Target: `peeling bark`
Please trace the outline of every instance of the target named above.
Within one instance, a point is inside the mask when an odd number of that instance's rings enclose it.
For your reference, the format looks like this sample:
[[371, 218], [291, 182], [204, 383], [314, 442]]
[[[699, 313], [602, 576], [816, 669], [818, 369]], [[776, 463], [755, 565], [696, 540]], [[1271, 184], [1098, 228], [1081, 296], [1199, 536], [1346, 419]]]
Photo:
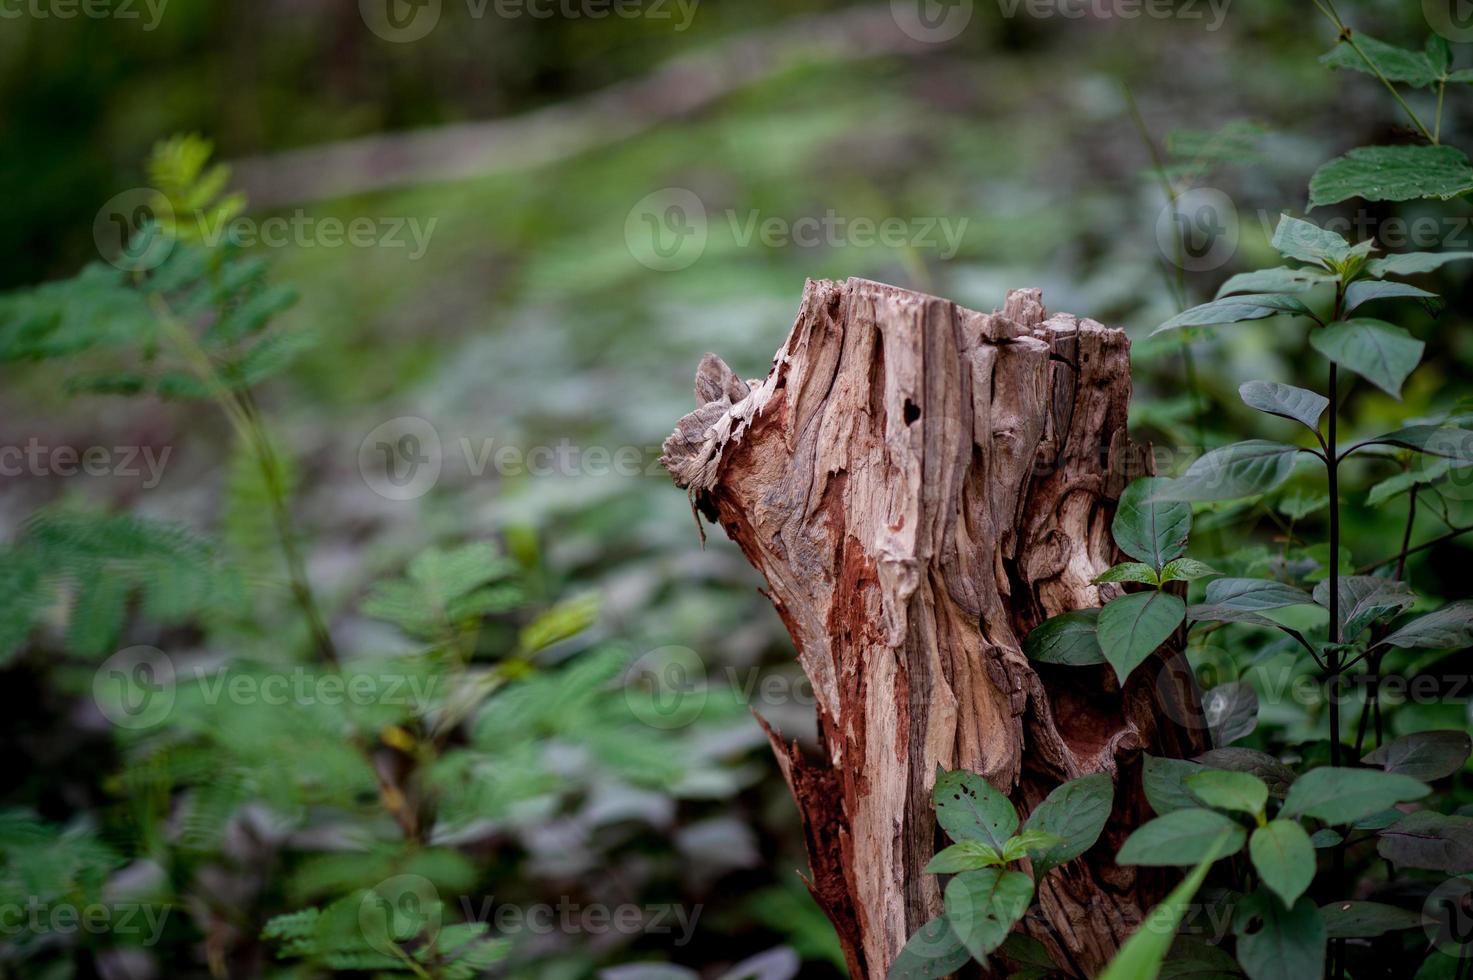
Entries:
[[1148, 457], [1125, 433], [1130, 389], [1128, 343], [1123, 332], [1065, 314], [1047, 316], [1038, 290], [1014, 290], [1001, 311], [983, 315], [941, 299], [859, 279], [809, 282], [796, 323], [765, 379], [743, 383], [713, 354], [701, 361], [696, 408], [666, 441], [664, 463], [702, 512], [721, 525], [761, 573], [816, 693], [822, 759], [811, 760], [767, 730], [804, 822], [815, 898], [834, 922], [854, 977], [882, 978], [910, 934], [942, 908], [936, 878], [921, 872], [939, 843], [929, 796], [937, 765], [980, 772], [1026, 815], [1059, 782], [1103, 770], [1117, 776], [1116, 807], [1100, 843], [1086, 855], [1049, 874], [1024, 925], [1064, 965], [1089, 976], [1098, 971], [1170, 883], [1159, 872], [1114, 866], [1112, 855], [1124, 836], [1148, 814], [1137, 777], [1141, 752], [1180, 757], [1207, 748], [1195, 692], [1180, 656], [1160, 652], [1121, 689], [1108, 667], [1058, 668], [1028, 663], [1020, 640], [1047, 616], [1107, 601], [1119, 588], [1090, 582], [1119, 558], [1108, 531], [1116, 500], [1129, 479], [1147, 472]]

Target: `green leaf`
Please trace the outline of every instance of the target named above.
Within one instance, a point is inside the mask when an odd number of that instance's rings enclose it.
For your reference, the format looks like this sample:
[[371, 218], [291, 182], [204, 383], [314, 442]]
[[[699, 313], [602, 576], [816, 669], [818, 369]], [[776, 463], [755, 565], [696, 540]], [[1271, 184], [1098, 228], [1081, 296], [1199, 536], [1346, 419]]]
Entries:
[[1431, 272], [1450, 262], [1473, 259], [1473, 251], [1448, 251], [1435, 253], [1421, 252], [1395, 254], [1371, 260], [1366, 264], [1366, 270], [1369, 275], [1379, 278], [1389, 275], [1413, 275]]
[[1231, 843], [1231, 831], [1222, 834], [1212, 843], [1194, 868], [1143, 921], [1142, 926], [1126, 941], [1098, 980], [1156, 980], [1184, 915], [1214, 862], [1229, 851], [1223, 850]]
[[[1333, 68], [1353, 70], [1372, 75], [1378, 70], [1388, 81], [1404, 83], [1416, 88], [1426, 87], [1438, 81], [1442, 73], [1434, 69], [1424, 52], [1414, 51], [1389, 44], [1357, 30], [1353, 35], [1359, 53], [1348, 41], [1342, 40], [1332, 49], [1320, 58], [1321, 63]], [[1367, 65], [1367, 58], [1375, 67]]]
[[1416, 199], [1448, 200], [1473, 190], [1473, 168], [1464, 152], [1447, 145], [1362, 146], [1321, 166], [1310, 180], [1310, 207], [1333, 204], [1357, 197], [1367, 201], [1404, 201]]
[[1259, 892], [1246, 898], [1240, 906], [1235, 921], [1238, 960], [1251, 980], [1302, 980], [1323, 977], [1327, 940], [1325, 925], [1314, 902], [1308, 898], [1302, 898], [1290, 909], [1271, 894]]
[[1237, 274], [1227, 280], [1217, 292], [1216, 298], [1245, 293], [1280, 293], [1304, 291], [1323, 284], [1334, 282], [1336, 277], [1330, 273], [1310, 268], [1277, 267], [1270, 269]]
[[1003, 856], [989, 844], [979, 840], [965, 840], [945, 848], [931, 859], [923, 870], [929, 874], [947, 874], [979, 869], [1003, 863]]
[[1449, 426], [1413, 425], [1358, 442], [1345, 454], [1362, 447], [1376, 445], [1390, 445], [1450, 460], [1459, 465], [1473, 465], [1473, 431]]
[[[1374, 621], [1394, 615], [1411, 606], [1416, 598], [1407, 584], [1398, 580], [1369, 576], [1341, 576], [1338, 580], [1338, 608], [1342, 642], [1350, 642]], [[1329, 605], [1330, 587], [1328, 579], [1315, 585], [1313, 596], [1316, 603], [1327, 609]]]
[[1055, 834], [1043, 829], [1026, 829], [1008, 840], [1002, 856], [1006, 862], [1017, 861], [1034, 852], [1042, 852], [1052, 847], [1065, 844], [1063, 839]]
[[1210, 750], [1197, 757], [1196, 761], [1212, 768], [1252, 774], [1264, 782], [1273, 796], [1283, 797], [1295, 778], [1294, 772], [1273, 756], [1258, 750], [1240, 747], [1228, 747]]
[[1225, 324], [1261, 319], [1282, 314], [1313, 317], [1312, 311], [1293, 295], [1271, 293], [1235, 295], [1211, 301], [1180, 313], [1160, 325], [1151, 333], [1151, 337], [1186, 327]]
[[1314, 833], [1310, 839], [1313, 846], [1317, 849], [1324, 849], [1337, 846], [1345, 839], [1343, 835], [1330, 828], [1322, 828]]
[[1121, 495], [1112, 524], [1112, 534], [1119, 550], [1159, 571], [1167, 562], [1184, 555], [1192, 517], [1190, 505], [1156, 500], [1153, 496], [1166, 482], [1158, 478], [1142, 478], [1132, 482]]
[[1102, 772], [1068, 781], [1054, 789], [1032, 812], [1025, 823], [1025, 829], [1045, 831], [1059, 839], [1060, 843], [1031, 851], [1035, 875], [1040, 878], [1049, 870], [1077, 857], [1094, 845], [1109, 817], [1113, 803], [1113, 780], [1109, 773]]
[[1343, 901], [1325, 905], [1320, 908], [1320, 915], [1325, 924], [1329, 938], [1373, 938], [1394, 931], [1416, 928], [1422, 924], [1422, 915], [1395, 906], [1366, 901]]
[[1185, 784], [1186, 778], [1203, 770], [1203, 766], [1189, 760], [1155, 757], [1146, 752], [1143, 759], [1142, 774], [1142, 784], [1147, 800], [1158, 815], [1162, 815], [1185, 808], [1195, 808], [1200, 805]]
[[1376, 645], [1405, 649], [1445, 649], [1467, 645], [1473, 642], [1473, 601], [1463, 600], [1448, 605], [1411, 621], [1396, 630]]
[[1473, 741], [1468, 732], [1461, 730], [1444, 730], [1413, 733], [1397, 738], [1366, 755], [1361, 762], [1426, 782], [1446, 777], [1462, 769], [1473, 751]]
[[1057, 975], [1058, 970], [1047, 950], [1039, 941], [1023, 933], [1011, 933], [997, 951], [999, 956], [1004, 959], [1009, 970], [1008, 976], [1017, 980], [1042, 980]]
[[[1247, 836], [1242, 827], [1228, 817], [1205, 808], [1175, 810], [1154, 819], [1141, 826], [1128, 837], [1117, 854], [1117, 863], [1124, 865], [1165, 866], [1194, 864], [1215, 850], [1220, 850], [1219, 857], [1234, 854], [1242, 847]], [[1227, 837], [1226, 845], [1220, 842], [1225, 833]]]
[[1351, 246], [1346, 239], [1334, 232], [1321, 228], [1313, 223], [1284, 214], [1280, 219], [1271, 242], [1271, 246], [1287, 257], [1327, 267], [1343, 262], [1352, 255], [1368, 250], [1369, 245]]
[[1298, 422], [1313, 432], [1318, 432], [1321, 417], [1329, 404], [1329, 399], [1315, 392], [1281, 383], [1264, 381], [1249, 381], [1240, 386], [1239, 393], [1245, 404], [1262, 412]]
[[1328, 494], [1295, 489], [1283, 493], [1275, 508], [1292, 520], [1297, 521], [1326, 508], [1330, 499]]
[[1210, 769], [1187, 777], [1186, 784], [1190, 792], [1204, 805], [1218, 809], [1224, 809], [1256, 815], [1263, 812], [1268, 796], [1268, 787], [1263, 781], [1248, 773]]
[[982, 841], [1001, 854], [1006, 842], [1018, 829], [1018, 817], [1012, 803], [978, 774], [963, 770], [953, 770], [938, 774], [932, 794], [938, 821], [955, 842]]
[[930, 920], [912, 935], [889, 969], [886, 980], [941, 980], [959, 969], [971, 960], [971, 954], [953, 931], [943, 915]]
[[1269, 579], [1239, 578], [1224, 578], [1208, 583], [1206, 590], [1206, 603], [1246, 611], [1263, 611], [1298, 605], [1311, 605], [1314, 601], [1310, 594], [1292, 586]]
[[1116, 565], [1102, 573], [1092, 581], [1096, 584], [1131, 582], [1147, 584], [1154, 586], [1158, 584], [1158, 578], [1156, 570], [1149, 565], [1139, 562], [1127, 562]]
[[1332, 361], [1360, 375], [1399, 400], [1402, 384], [1419, 363], [1426, 345], [1400, 327], [1367, 317], [1335, 322], [1310, 334], [1311, 346]]
[[1005, 940], [1013, 925], [1026, 913], [1034, 894], [1034, 884], [1029, 876], [1021, 872], [991, 868], [957, 875], [948, 885], [943, 896], [946, 918], [953, 931], [977, 960], [982, 961]]
[[1122, 685], [1134, 670], [1168, 639], [1185, 618], [1185, 602], [1179, 597], [1159, 590], [1123, 596], [1111, 601], [1101, 609], [1099, 617], [1099, 643], [1105, 659], [1112, 665]]
[[1249, 734], [1256, 728], [1259, 703], [1254, 687], [1246, 682], [1232, 682], [1216, 686], [1204, 694], [1202, 700], [1203, 713], [1212, 735], [1214, 745], [1221, 747]]
[[1160, 500], [1193, 501], [1230, 500], [1264, 493], [1282, 484], [1293, 472], [1297, 454], [1302, 451], [1297, 447], [1265, 440], [1247, 440], [1212, 450], [1199, 458], [1178, 478], [1167, 481], [1157, 494]]
[[1186, 557], [1171, 561], [1162, 569], [1161, 576], [1162, 583], [1174, 581], [1189, 581], [1222, 574], [1205, 563]]
[[1404, 298], [1420, 299], [1430, 314], [1437, 315], [1445, 305], [1437, 294], [1400, 282], [1369, 279], [1353, 282], [1346, 288], [1344, 298], [1344, 310], [1347, 314], [1365, 303], [1383, 299]]
[[1414, 868], [1454, 874], [1473, 870], [1473, 817], [1446, 815], [1430, 810], [1422, 810], [1408, 814], [1379, 832], [1377, 848], [1379, 854], [1400, 868]]
[[1376, 770], [1339, 767], [1322, 767], [1301, 775], [1291, 787], [1279, 815], [1284, 818], [1309, 816], [1336, 825], [1349, 824], [1401, 802], [1418, 799], [1430, 793], [1430, 787], [1406, 776]]
[[1308, 835], [1296, 821], [1284, 819], [1276, 819], [1256, 829], [1249, 842], [1250, 857], [1265, 887], [1276, 893], [1287, 907], [1292, 907], [1312, 882], [1316, 869], [1316, 856]]
[[1024, 640], [1023, 649], [1028, 658], [1036, 662], [1080, 666], [1105, 663], [1104, 654], [1100, 647], [1097, 634], [1099, 609], [1085, 609], [1066, 613], [1050, 618], [1031, 631]]
[[1437, 76], [1442, 77], [1446, 75], [1451, 63], [1451, 49], [1448, 39], [1438, 34], [1433, 34], [1428, 36], [1424, 46], [1424, 54], [1432, 70]]

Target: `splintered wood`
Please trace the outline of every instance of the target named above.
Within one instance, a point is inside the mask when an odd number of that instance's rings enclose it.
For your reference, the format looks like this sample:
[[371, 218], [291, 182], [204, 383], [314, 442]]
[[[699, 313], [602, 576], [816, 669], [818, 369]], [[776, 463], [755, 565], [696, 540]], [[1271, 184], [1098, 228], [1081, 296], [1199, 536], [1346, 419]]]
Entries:
[[665, 442], [664, 464], [702, 512], [721, 525], [761, 573], [816, 693], [821, 753], [815, 760], [768, 732], [803, 818], [812, 873], [809, 887], [839, 931], [853, 977], [881, 978], [912, 932], [942, 910], [936, 877], [921, 872], [939, 844], [930, 794], [937, 766], [980, 772], [1026, 814], [1065, 779], [1101, 771], [1116, 774], [1116, 807], [1099, 845], [1046, 878], [1024, 928], [1045, 943], [1056, 961], [1092, 976], [1170, 884], [1162, 873], [1113, 865], [1112, 855], [1127, 832], [1149, 814], [1138, 783], [1141, 752], [1180, 757], [1208, 748], [1189, 676], [1179, 656], [1160, 653], [1121, 689], [1109, 668], [1032, 665], [1020, 642], [1043, 618], [1110, 598], [1091, 580], [1118, 559], [1109, 530], [1116, 500], [1129, 479], [1146, 472], [1146, 454], [1128, 440], [1129, 358], [1124, 332], [1066, 314], [1046, 315], [1038, 290], [1013, 290], [1000, 313], [980, 314], [948, 301], [864, 280], [808, 282], [797, 321], [765, 379], [743, 382], [714, 354], [701, 361], [696, 384], [698, 406]]

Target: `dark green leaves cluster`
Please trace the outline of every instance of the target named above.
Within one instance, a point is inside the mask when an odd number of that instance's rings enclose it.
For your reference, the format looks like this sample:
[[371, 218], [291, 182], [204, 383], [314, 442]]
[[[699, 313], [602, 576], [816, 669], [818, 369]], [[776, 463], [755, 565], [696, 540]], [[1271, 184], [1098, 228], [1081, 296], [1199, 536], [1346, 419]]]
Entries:
[[[1096, 842], [1112, 809], [1113, 783], [1109, 773], [1098, 773], [1061, 784], [1034, 809], [1020, 832], [1017, 812], [1010, 801], [974, 772], [938, 770], [932, 794], [938, 821], [954, 842], [935, 856], [925, 869], [927, 873], [955, 875], [944, 888], [944, 914], [926, 924], [912, 936], [888, 972], [891, 980], [944, 977], [974, 958], [983, 964], [1009, 940], [1009, 933], [1030, 907], [1037, 884], [1049, 871], [1081, 855]], [[1031, 862], [1032, 875], [1007, 867], [1025, 859]]]

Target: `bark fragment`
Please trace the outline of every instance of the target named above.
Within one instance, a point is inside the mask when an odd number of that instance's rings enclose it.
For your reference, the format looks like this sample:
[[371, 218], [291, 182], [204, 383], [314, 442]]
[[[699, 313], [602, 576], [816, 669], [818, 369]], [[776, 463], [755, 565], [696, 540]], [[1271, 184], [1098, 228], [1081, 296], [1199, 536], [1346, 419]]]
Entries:
[[937, 765], [980, 772], [1026, 815], [1059, 782], [1102, 770], [1117, 775], [1116, 808], [1099, 846], [1047, 877], [1025, 926], [1064, 964], [1093, 975], [1164, 891], [1160, 874], [1113, 865], [1113, 850], [1148, 811], [1139, 791], [1139, 754], [1188, 755], [1207, 747], [1194, 689], [1180, 657], [1158, 654], [1121, 689], [1108, 667], [1060, 668], [1029, 664], [1020, 640], [1045, 617], [1111, 599], [1119, 586], [1094, 586], [1091, 580], [1119, 558], [1108, 531], [1116, 500], [1130, 478], [1146, 473], [1147, 455], [1125, 435], [1130, 388], [1128, 344], [1123, 332], [1065, 314], [1047, 315], [1038, 290], [1013, 290], [1001, 311], [982, 314], [941, 299], [859, 279], [808, 282], [798, 318], [765, 379], [742, 382], [713, 354], [703, 359], [697, 379], [698, 406], [665, 442], [663, 463], [702, 511], [719, 523], [763, 575], [817, 696], [822, 759], [808, 760], [767, 730], [805, 823], [814, 895], [838, 928], [853, 976], [881, 978], [911, 932], [941, 910], [936, 878], [920, 872], [938, 846], [929, 795]]

